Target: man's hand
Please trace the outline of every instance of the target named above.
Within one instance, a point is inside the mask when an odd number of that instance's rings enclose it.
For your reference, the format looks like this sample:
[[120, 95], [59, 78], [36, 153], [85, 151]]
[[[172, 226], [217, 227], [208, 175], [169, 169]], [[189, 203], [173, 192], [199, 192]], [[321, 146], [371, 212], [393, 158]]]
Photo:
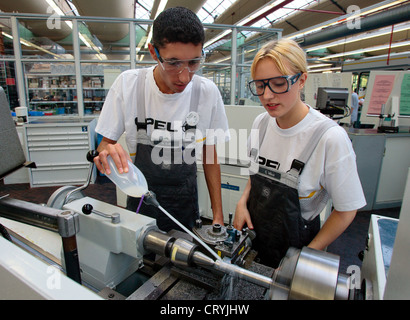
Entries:
[[120, 144], [115, 141], [103, 137], [103, 138], [97, 149], [100, 155], [94, 158], [94, 162], [98, 170], [103, 173], [109, 175], [111, 171], [106, 158], [110, 155], [117, 167], [119, 173], [128, 172], [128, 165], [127, 160], [131, 160], [129, 154], [124, 150]]

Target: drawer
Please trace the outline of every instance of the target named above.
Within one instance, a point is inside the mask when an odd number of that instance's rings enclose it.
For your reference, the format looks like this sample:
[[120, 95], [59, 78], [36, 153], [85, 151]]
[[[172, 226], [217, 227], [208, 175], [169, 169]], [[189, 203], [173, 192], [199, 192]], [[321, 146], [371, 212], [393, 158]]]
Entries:
[[36, 136], [27, 136], [27, 143], [28, 147], [47, 146], [53, 146], [70, 145], [87, 144], [89, 143], [89, 139], [87, 134], [76, 134], [71, 136], [64, 135]]
[[44, 164], [51, 164], [49, 165], [62, 164], [72, 163], [79, 164], [88, 163], [86, 159], [87, 152], [89, 151], [89, 147], [88, 143], [81, 146], [71, 146], [49, 147], [39, 147], [35, 148], [33, 147], [29, 148], [30, 161], [35, 162], [37, 166]]
[[88, 177], [89, 165], [68, 165], [66, 166], [52, 166], [42, 167], [35, 169], [31, 169], [32, 181], [32, 187], [52, 186], [67, 185], [80, 185], [85, 183]]
[[64, 135], [69, 136], [75, 134], [87, 134], [89, 130], [88, 125], [40, 125], [42, 126], [34, 125], [27, 125], [26, 128], [27, 136], [48, 136], [53, 135], [57, 136], [57, 135], [61, 136]]

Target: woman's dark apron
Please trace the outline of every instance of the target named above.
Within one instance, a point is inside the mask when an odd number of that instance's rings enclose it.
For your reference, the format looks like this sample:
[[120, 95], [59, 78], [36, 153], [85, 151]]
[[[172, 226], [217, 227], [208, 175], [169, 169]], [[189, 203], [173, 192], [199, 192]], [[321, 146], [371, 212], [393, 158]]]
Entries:
[[[316, 235], [320, 229], [320, 219], [319, 215], [310, 222], [302, 218], [298, 190], [298, 181], [304, 167], [325, 131], [337, 123], [330, 121], [324, 121], [316, 130], [310, 142], [298, 158], [293, 160], [290, 170], [285, 172], [259, 165], [258, 172], [251, 174], [251, 188], [247, 205], [256, 234], [253, 246], [258, 253], [259, 261], [263, 264], [276, 268], [286, 253], [289, 247], [301, 248], [309, 244]], [[270, 117], [267, 113], [260, 123], [259, 130], [259, 146], [261, 146]], [[254, 161], [258, 161], [257, 155], [258, 151], [254, 149], [250, 153], [257, 156]]]
[[[144, 175], [147, 181], [149, 190], [155, 193], [158, 201], [161, 206], [186, 227], [190, 229], [194, 226], [195, 221], [199, 218], [199, 212], [197, 186], [196, 176], [197, 172], [196, 162], [188, 163], [193, 161], [184, 161], [183, 156], [190, 152], [190, 159], [195, 159], [195, 147], [192, 147], [192, 141], [153, 141], [147, 134], [147, 128], [145, 110], [145, 81], [146, 69], [141, 69], [138, 78], [138, 90], [137, 94], [138, 116], [135, 120], [137, 127], [137, 144], [136, 155], [134, 163], [141, 171]], [[172, 229], [180, 230], [182, 229], [157, 208], [142, 203], [141, 207], [139, 212], [145, 215], [156, 219], [158, 228], [164, 231], [168, 231]], [[200, 91], [200, 77], [194, 77], [190, 106], [190, 111], [196, 112], [198, 107]], [[127, 209], [135, 212], [140, 202], [139, 198], [127, 197]], [[154, 153], [160, 161], [153, 160]], [[185, 129], [191, 130], [197, 127], [185, 127]], [[191, 137], [195, 137], [194, 133]]]

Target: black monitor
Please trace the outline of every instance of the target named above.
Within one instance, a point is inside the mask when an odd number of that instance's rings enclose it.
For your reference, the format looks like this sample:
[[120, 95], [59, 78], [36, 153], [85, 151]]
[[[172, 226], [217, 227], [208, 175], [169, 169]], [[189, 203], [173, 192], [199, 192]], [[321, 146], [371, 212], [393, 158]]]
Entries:
[[316, 109], [325, 114], [344, 114], [346, 110], [346, 106], [348, 105], [349, 90], [346, 88], [322, 87], [318, 88], [317, 96]]

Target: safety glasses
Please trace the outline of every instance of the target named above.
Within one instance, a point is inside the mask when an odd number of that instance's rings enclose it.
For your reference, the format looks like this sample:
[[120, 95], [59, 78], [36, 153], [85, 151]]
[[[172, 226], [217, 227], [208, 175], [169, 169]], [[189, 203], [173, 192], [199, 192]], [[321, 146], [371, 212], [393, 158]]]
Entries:
[[190, 73], [194, 73], [198, 71], [202, 66], [205, 60], [205, 54], [203, 50], [202, 51], [202, 57], [193, 59], [181, 60], [172, 59], [168, 60], [164, 59], [161, 57], [157, 48], [154, 48], [156, 54], [158, 58], [160, 64], [163, 70], [171, 74], [179, 74], [187, 68]]
[[252, 94], [256, 96], [262, 96], [265, 92], [265, 88], [268, 87], [274, 93], [278, 94], [282, 94], [288, 92], [293, 84], [295, 84], [301, 75], [303, 73], [299, 73], [290, 77], [289, 75], [283, 76], [275, 77], [267, 79], [255, 80], [249, 82], [248, 85], [250, 90]]

